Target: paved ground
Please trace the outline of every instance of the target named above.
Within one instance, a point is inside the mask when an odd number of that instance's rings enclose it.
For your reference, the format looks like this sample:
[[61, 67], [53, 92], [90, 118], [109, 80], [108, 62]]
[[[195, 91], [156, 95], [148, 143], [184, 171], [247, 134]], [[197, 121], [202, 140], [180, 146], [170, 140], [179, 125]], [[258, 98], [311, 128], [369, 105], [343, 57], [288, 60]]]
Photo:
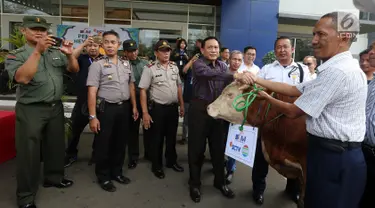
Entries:
[[[126, 186], [115, 183], [118, 192], [112, 193], [105, 192], [96, 184], [93, 167], [87, 165], [90, 153], [92, 134], [84, 134], [80, 145], [79, 162], [67, 169], [67, 176], [75, 181], [75, 185], [69, 189], [61, 190], [53, 188], [46, 189], [41, 187], [38, 193], [36, 202], [39, 208], [147, 208], [206, 208], [213, 207], [222, 208], [241, 207], [245, 208], [257, 207], [253, 202], [251, 196], [251, 169], [239, 163], [233, 183], [231, 187], [237, 194], [236, 198], [231, 200], [222, 197], [221, 193], [212, 187], [213, 177], [211, 171], [212, 165], [207, 161], [204, 166], [202, 175], [203, 181], [202, 190], [203, 194], [201, 203], [196, 204], [190, 200], [187, 185], [188, 175], [187, 152], [187, 145], [178, 145], [179, 160], [185, 168], [185, 173], [176, 173], [169, 169], [166, 170], [166, 178], [162, 180], [155, 178], [150, 171], [150, 164], [142, 159], [136, 170], [126, 170], [125, 175], [132, 179], [132, 183]], [[268, 186], [265, 195], [265, 201], [264, 208], [295, 208], [296, 206], [286, 198], [282, 192], [285, 186], [286, 180], [271, 168], [268, 179]], [[15, 170], [15, 161], [13, 160], [0, 165], [0, 205], [1, 208], [15, 208], [15, 191], [16, 187]]]

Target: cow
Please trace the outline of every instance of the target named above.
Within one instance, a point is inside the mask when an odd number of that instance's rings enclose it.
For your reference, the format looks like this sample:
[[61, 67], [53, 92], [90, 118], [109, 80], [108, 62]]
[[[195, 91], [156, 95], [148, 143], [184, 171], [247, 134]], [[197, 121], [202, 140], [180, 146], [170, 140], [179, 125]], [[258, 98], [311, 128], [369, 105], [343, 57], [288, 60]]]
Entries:
[[[235, 124], [242, 124], [245, 118], [245, 125], [250, 125], [257, 128], [261, 139], [262, 149], [265, 159], [276, 171], [285, 177], [290, 178], [298, 178], [301, 184], [300, 197], [297, 207], [304, 207], [303, 201], [305, 194], [307, 137], [306, 130], [306, 117], [301, 117], [294, 119], [289, 118], [279, 112], [265, 100], [257, 97], [248, 108], [247, 116], [244, 111], [237, 111], [233, 106], [235, 98], [239, 96], [237, 102], [245, 102], [246, 95], [240, 96], [254, 89], [248, 85], [243, 85], [235, 81], [227, 86], [216, 100], [207, 107], [207, 111], [210, 116], [216, 119], [222, 119]], [[281, 95], [264, 90], [277, 99], [286, 102], [292, 103], [298, 98]], [[242, 103], [239, 107], [244, 106]]]

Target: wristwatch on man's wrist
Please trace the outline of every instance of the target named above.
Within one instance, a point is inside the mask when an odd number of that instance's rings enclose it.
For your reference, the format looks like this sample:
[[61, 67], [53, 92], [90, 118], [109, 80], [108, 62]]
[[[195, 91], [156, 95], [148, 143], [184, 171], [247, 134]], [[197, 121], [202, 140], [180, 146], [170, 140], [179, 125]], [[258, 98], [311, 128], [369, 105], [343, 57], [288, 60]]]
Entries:
[[96, 118], [96, 116], [94, 115], [89, 115], [89, 120], [92, 120]]

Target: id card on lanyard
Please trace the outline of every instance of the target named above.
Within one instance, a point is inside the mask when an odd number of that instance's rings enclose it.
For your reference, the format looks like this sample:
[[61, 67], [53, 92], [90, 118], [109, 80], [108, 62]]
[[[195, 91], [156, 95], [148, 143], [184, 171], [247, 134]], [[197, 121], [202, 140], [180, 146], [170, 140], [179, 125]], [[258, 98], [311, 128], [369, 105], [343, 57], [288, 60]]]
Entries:
[[91, 58], [90, 56], [89, 58], [90, 66], [93, 62]]

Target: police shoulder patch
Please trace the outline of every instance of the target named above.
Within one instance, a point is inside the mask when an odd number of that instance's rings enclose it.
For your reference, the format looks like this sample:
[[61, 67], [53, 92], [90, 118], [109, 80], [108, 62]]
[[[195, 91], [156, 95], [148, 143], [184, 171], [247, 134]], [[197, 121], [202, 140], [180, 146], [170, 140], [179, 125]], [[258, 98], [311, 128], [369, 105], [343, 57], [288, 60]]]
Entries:
[[177, 67], [177, 64], [173, 61], [168, 62], [172, 65], [176, 65]]
[[155, 63], [154, 61], [152, 62], [146, 66], [150, 68], [151, 67], [156, 64]]
[[94, 62], [96, 62], [102, 60], [106, 58], [106, 56], [100, 56], [96, 58], [95, 57]]

